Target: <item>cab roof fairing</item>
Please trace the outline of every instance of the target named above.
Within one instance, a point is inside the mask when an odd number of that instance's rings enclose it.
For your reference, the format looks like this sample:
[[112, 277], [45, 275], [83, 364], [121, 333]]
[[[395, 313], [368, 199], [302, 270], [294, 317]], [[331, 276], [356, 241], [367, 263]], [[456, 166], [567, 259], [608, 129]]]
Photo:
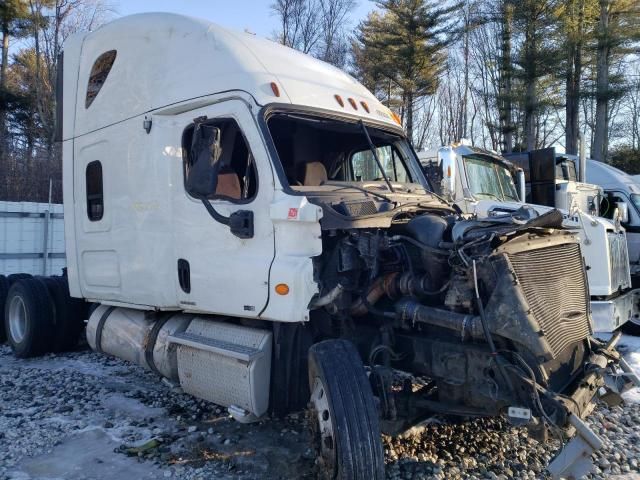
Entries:
[[[78, 79], [75, 123], [73, 137], [177, 103], [226, 91], [240, 90], [249, 93], [260, 107], [275, 102], [330, 110], [380, 122], [397, 127], [390, 110], [379, 102], [372, 93], [351, 76], [333, 66], [287, 47], [249, 34], [232, 31], [204, 20], [170, 13], [144, 13], [120, 18], [88, 33], [70, 38], [64, 48], [71, 53], [81, 52], [79, 64], [70, 65]], [[94, 62], [103, 52], [117, 50], [116, 60], [100, 92], [87, 110], [84, 104], [89, 75]], [[65, 89], [74, 94], [72, 74], [65, 67]], [[277, 97], [271, 86], [272, 81], [276, 83], [281, 96]], [[344, 102], [342, 107], [334, 96], [339, 94]], [[65, 130], [64, 138], [72, 136], [70, 130]], [[354, 100], [356, 108], [351, 105], [350, 98]], [[369, 114], [361, 103], [366, 103]]]
[[636, 179], [622, 171], [610, 165], [588, 158], [586, 172], [587, 180], [590, 183], [596, 184], [607, 190], [612, 189], [619, 189], [623, 186], [633, 193], [640, 193], [640, 187], [639, 183]]

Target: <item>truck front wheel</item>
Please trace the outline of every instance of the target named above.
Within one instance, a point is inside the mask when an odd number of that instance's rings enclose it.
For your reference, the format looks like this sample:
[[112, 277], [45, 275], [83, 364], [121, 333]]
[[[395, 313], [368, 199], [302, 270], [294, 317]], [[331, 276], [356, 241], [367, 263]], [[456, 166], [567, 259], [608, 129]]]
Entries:
[[309, 383], [311, 391], [310, 404], [310, 420], [315, 445], [318, 456], [318, 464], [320, 476], [333, 479], [375, 480], [384, 478], [384, 457], [378, 415], [371, 387], [359, 355], [353, 344], [345, 340], [327, 340], [313, 345], [309, 351]]
[[636, 336], [640, 336], [640, 319], [633, 317], [622, 325], [621, 330], [626, 333]]
[[5, 306], [5, 328], [8, 339], [15, 355], [19, 358], [31, 357], [43, 354], [48, 351], [48, 343], [52, 332], [54, 309], [52, 300], [43, 281], [33, 278], [29, 278], [16, 281], [9, 290]]

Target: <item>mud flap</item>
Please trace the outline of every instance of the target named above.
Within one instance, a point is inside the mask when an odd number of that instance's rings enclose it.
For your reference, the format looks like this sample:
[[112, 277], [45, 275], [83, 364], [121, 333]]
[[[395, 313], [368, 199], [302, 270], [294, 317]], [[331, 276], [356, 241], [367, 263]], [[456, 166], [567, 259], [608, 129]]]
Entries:
[[576, 434], [572, 440], [564, 447], [547, 468], [548, 471], [554, 479], [568, 478], [569, 479], [579, 479], [591, 472], [593, 468], [593, 464], [591, 458], [591, 454], [603, 447], [603, 442], [578, 416], [571, 414], [568, 419], [570, 424], [575, 428]]

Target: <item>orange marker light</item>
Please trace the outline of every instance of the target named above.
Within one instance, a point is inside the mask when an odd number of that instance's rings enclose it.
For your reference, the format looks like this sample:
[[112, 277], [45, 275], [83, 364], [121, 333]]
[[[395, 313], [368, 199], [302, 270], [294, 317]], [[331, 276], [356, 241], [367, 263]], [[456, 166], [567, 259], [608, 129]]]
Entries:
[[342, 98], [341, 97], [341, 96], [336, 94], [334, 97], [338, 103], [341, 107], [344, 107], [344, 103]]
[[363, 101], [360, 102], [362, 106], [367, 113], [371, 112], [370, 111], [367, 103]]
[[356, 110], [358, 110], [358, 107], [356, 101], [352, 98], [348, 98], [348, 100], [351, 106]]
[[402, 122], [399, 116], [394, 112], [392, 112], [392, 115], [393, 119], [398, 125], [402, 126]]
[[271, 82], [270, 86], [275, 96], [278, 97], [280, 96], [279, 88], [275, 82]]
[[288, 294], [290, 290], [288, 285], [283, 283], [276, 285], [275, 288], [276, 293], [280, 295], [286, 295]]

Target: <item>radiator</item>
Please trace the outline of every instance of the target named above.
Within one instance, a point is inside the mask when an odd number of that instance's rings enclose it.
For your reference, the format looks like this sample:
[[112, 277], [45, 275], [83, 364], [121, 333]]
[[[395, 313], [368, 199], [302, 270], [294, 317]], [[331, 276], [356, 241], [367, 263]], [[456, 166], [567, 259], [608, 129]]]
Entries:
[[568, 346], [589, 336], [593, 332], [588, 311], [589, 295], [579, 244], [562, 244], [554, 246], [531, 250], [509, 255], [509, 259], [513, 267], [526, 299], [533, 314], [549, 344], [554, 359]]

